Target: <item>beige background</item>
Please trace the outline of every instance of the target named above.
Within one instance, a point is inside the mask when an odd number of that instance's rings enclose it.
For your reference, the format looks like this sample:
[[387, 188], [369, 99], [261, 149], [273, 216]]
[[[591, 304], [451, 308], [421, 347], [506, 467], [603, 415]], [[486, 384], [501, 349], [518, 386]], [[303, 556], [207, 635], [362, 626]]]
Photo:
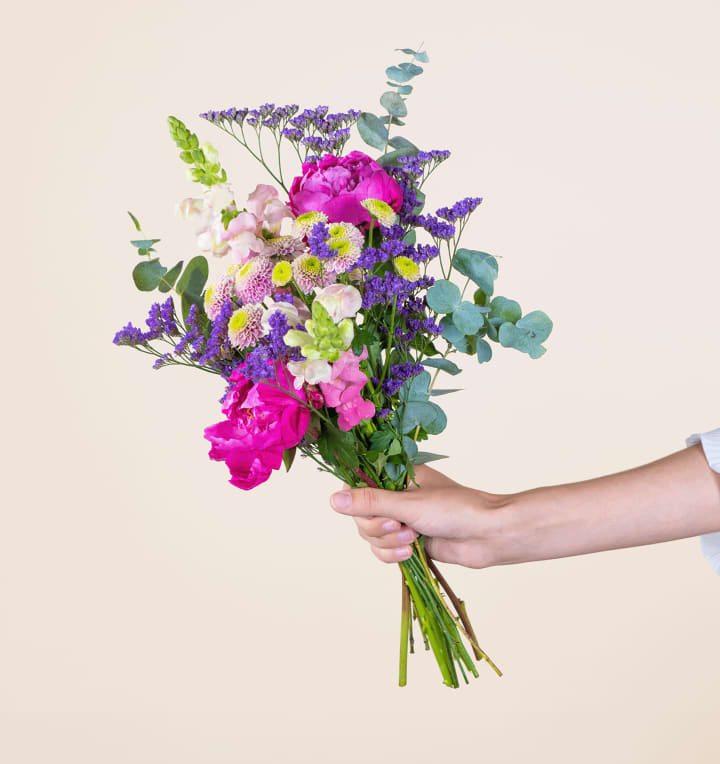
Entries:
[[218, 418], [216, 379], [180, 369], [151, 372], [146, 357], [110, 345], [113, 332], [128, 320], [142, 321], [148, 300], [131, 287], [128, 208], [138, 215], [168, 261], [194, 255], [192, 232], [173, 216], [173, 202], [192, 192], [166, 131], [165, 116], [173, 112], [216, 144], [236, 186], [250, 190], [264, 175], [225, 136], [193, 115], [210, 108], [288, 102], [374, 109], [394, 47], [425, 43], [432, 59], [411, 100], [407, 135], [422, 145], [455, 151], [430, 188], [434, 207], [475, 192], [486, 199], [468, 231], [467, 244], [502, 256], [499, 291], [550, 313], [557, 327], [541, 362], [506, 350], [490, 366], [467, 365], [462, 394], [447, 400], [450, 426], [433, 447], [452, 456], [445, 469], [455, 478], [496, 492], [580, 479], [643, 463], [682, 447], [688, 433], [718, 426], [719, 185], [718, 11], [716, 2], [648, 2], [344, 3], [129, 2], [24, 4], [14, 8], [3, 47], [4, 288], [3, 505], [0, 544], [0, 759], [9, 764], [146, 764], [411, 761], [707, 763], [718, 761], [720, 585], [693, 540], [581, 558], [483, 571], [448, 570], [470, 607], [484, 646], [507, 672], [501, 681], [489, 672], [456, 693], [443, 688], [428, 655], [412, 656], [408, 689], [395, 687], [399, 594], [398, 571], [375, 562], [347, 522], [326, 506], [333, 483], [304, 463], [248, 495], [228, 486], [224, 466], [209, 462], [201, 429]]

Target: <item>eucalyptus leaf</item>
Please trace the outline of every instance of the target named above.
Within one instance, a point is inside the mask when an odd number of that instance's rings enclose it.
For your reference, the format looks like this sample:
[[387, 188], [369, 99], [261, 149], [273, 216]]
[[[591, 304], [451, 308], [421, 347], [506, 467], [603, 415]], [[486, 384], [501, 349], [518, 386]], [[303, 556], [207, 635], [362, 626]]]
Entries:
[[390, 138], [388, 142], [390, 146], [396, 149], [407, 149], [415, 153], [419, 151], [418, 147], [410, 141], [405, 138], [401, 136], [395, 136]]
[[423, 63], [429, 63], [429, 57], [426, 51], [419, 51], [414, 54], [415, 59]]
[[151, 260], [142, 262], [136, 265], [132, 272], [132, 276], [135, 286], [142, 291], [152, 291], [158, 287], [160, 279], [168, 270], [160, 264], [159, 259], [156, 258]]
[[431, 462], [448, 458], [446, 455], [441, 455], [428, 452], [418, 452], [414, 458], [412, 458], [412, 463], [417, 466]]
[[526, 353], [533, 359], [541, 357], [547, 350], [541, 343], [549, 336], [552, 329], [552, 322], [547, 315], [540, 311], [534, 311], [521, 319], [515, 324], [508, 322], [502, 324], [499, 329], [498, 336], [500, 342], [503, 346], [513, 348]]
[[197, 255], [189, 261], [176, 285], [176, 292], [195, 302], [199, 302], [209, 274], [209, 268], [207, 259], [202, 255]]
[[145, 239], [141, 240], [130, 240], [131, 245], [141, 250], [152, 250], [153, 245], [159, 242], [161, 239]]
[[404, 72], [408, 73], [412, 77], [418, 76], [424, 72], [423, 68], [414, 64], [410, 63], [402, 63], [398, 65], [398, 68]]
[[447, 417], [444, 411], [437, 404], [431, 403], [431, 405], [435, 407], [436, 414], [435, 418], [430, 422], [424, 425], [425, 431], [429, 434], [440, 434], [447, 427]]
[[395, 438], [395, 434], [390, 430], [378, 430], [371, 435], [370, 440], [370, 449], [383, 452], [387, 450], [390, 444]]
[[488, 253], [459, 248], [453, 260], [453, 268], [470, 279], [488, 295], [492, 295], [494, 288], [494, 281], [498, 275], [498, 265], [496, 259]]
[[482, 363], [490, 361], [492, 357], [492, 348], [487, 341], [480, 339], [477, 342], [476, 351], [479, 363]]
[[409, 85], [396, 85], [397, 91], [400, 95], [407, 95], [411, 94], [413, 90], [413, 86]]
[[423, 366], [440, 369], [454, 376], [460, 373], [461, 369], [453, 362], [445, 358], [426, 358], [421, 361]]
[[163, 293], [169, 292], [172, 288], [181, 271], [183, 265], [183, 261], [180, 261], [162, 276], [159, 282], [158, 287], [159, 291]]
[[452, 313], [460, 303], [461, 295], [459, 287], [448, 280], [441, 279], [435, 282], [427, 291], [426, 299], [429, 307], [436, 313]]
[[359, 117], [357, 123], [358, 131], [363, 141], [374, 148], [381, 150], [385, 147], [388, 135], [387, 129], [380, 119], [372, 113], [366, 112], [362, 112]]
[[396, 481], [402, 477], [406, 470], [405, 464], [397, 464], [390, 462], [385, 465], [385, 472], [391, 480]]
[[139, 232], [141, 231], [141, 227], [139, 222], [135, 215], [131, 212], [127, 210], [127, 213], [131, 219], [137, 231]]
[[437, 410], [439, 407], [432, 403], [423, 401], [409, 401], [402, 406], [398, 412], [401, 420], [403, 433], [406, 434], [413, 431], [418, 427], [426, 428], [424, 427], [431, 425], [437, 416]]
[[460, 391], [463, 390], [459, 388], [447, 389], [441, 389], [435, 388], [429, 393], [432, 397], [445, 395]]
[[455, 326], [451, 316], [444, 316], [441, 320], [442, 328], [442, 335], [446, 340], [457, 348], [461, 352], [468, 352], [468, 344], [465, 334]]
[[398, 159], [401, 157], [411, 155], [418, 152], [403, 148], [392, 152], [390, 152], [379, 157], [376, 161], [382, 167], [394, 165], [399, 165]]
[[475, 335], [485, 322], [484, 314], [486, 309], [473, 303], [463, 300], [453, 312], [453, 322], [458, 329], [465, 335]]
[[385, 73], [388, 79], [398, 83], [405, 83], [411, 80], [415, 75], [407, 72], [397, 66], [391, 66], [386, 69]]
[[392, 91], [387, 91], [381, 96], [380, 101], [381, 105], [386, 109], [389, 114], [393, 117], [401, 118], [406, 116], [408, 112], [404, 99], [396, 92]]
[[405, 452], [408, 457], [412, 460], [418, 452], [418, 448], [417, 444], [415, 440], [407, 436], [403, 436], [403, 447]]
[[496, 296], [490, 303], [490, 316], [494, 318], [498, 317], [510, 322], [515, 323], [521, 318], [522, 314], [521, 306], [514, 300], [506, 298], [502, 296]]

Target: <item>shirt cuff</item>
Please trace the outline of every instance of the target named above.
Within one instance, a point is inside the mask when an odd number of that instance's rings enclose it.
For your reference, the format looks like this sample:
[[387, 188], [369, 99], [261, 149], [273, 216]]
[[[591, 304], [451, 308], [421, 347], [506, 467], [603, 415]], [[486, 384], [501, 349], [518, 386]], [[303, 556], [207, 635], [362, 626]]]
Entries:
[[[703, 434], [694, 434], [687, 439], [687, 446], [701, 444], [709, 465], [716, 472], [720, 473], [720, 428]], [[714, 569], [716, 573], [720, 574], [720, 532], [716, 532], [701, 536], [701, 547], [704, 555]]]

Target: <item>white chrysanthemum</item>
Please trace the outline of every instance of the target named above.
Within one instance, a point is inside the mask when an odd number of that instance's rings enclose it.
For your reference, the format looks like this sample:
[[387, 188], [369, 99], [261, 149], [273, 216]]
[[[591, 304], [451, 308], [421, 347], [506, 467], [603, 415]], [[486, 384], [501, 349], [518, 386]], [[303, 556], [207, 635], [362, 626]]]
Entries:
[[293, 232], [298, 236], [303, 237], [309, 234], [316, 223], [320, 222], [327, 223], [328, 219], [327, 214], [317, 211], [310, 211], [312, 212], [301, 213], [293, 222]]
[[239, 349], [247, 348], [256, 344], [258, 340], [262, 335], [262, 318], [263, 310], [262, 305], [248, 304], [241, 307], [233, 313], [228, 324], [228, 339], [233, 346]]
[[235, 275], [235, 286], [239, 297], [246, 303], [259, 303], [272, 293], [272, 267], [268, 258], [261, 256], [252, 258], [246, 263], [238, 268]]
[[274, 256], [291, 259], [302, 253], [306, 250], [306, 246], [301, 237], [288, 235], [276, 237], [266, 240], [263, 254], [269, 256]]
[[324, 266], [322, 261], [315, 255], [307, 253], [300, 256], [293, 261], [292, 266], [293, 274], [295, 282], [301, 291], [307, 294], [311, 292], [316, 288], [326, 286], [335, 281], [335, 274], [327, 270]]
[[337, 274], [346, 272], [352, 269], [359, 258], [363, 247], [348, 238], [341, 237], [329, 238], [327, 245], [334, 254], [324, 262], [327, 270]]
[[346, 222], [337, 222], [329, 225], [328, 228], [330, 239], [338, 238], [343, 239], [348, 239], [362, 248], [364, 241], [364, 234], [355, 226]]
[[206, 291], [204, 301], [205, 311], [208, 317], [213, 321], [219, 315], [223, 304], [235, 296], [235, 288], [234, 275], [228, 273], [217, 282], [209, 286]]

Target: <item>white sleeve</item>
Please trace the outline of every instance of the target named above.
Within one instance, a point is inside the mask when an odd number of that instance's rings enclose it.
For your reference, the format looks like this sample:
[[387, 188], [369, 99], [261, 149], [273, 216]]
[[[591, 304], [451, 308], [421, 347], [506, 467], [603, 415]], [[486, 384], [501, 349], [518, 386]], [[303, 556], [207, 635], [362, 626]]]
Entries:
[[[688, 446], [701, 443], [709, 465], [716, 472], [720, 473], [720, 428], [703, 434], [695, 434], [689, 437], [686, 442]], [[720, 531], [701, 536], [701, 544], [703, 553], [717, 573], [720, 574]]]

